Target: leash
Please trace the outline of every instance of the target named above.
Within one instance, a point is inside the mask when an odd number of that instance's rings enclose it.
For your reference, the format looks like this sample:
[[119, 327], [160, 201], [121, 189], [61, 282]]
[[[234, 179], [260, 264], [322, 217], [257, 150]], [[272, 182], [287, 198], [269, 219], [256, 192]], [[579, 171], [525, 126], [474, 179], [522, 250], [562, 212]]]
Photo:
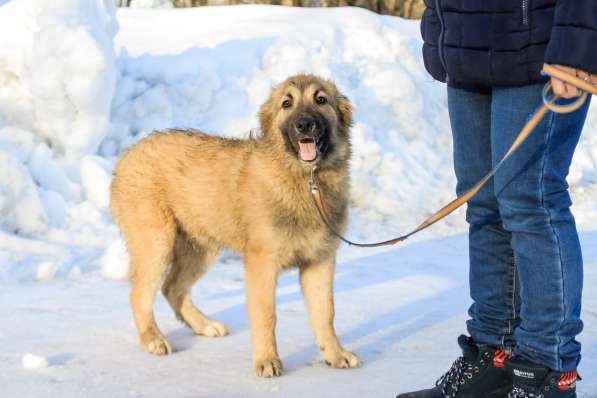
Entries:
[[544, 74], [573, 85], [582, 90], [582, 94], [573, 102], [561, 105], [556, 102], [561, 98], [554, 93], [550, 82], [546, 83], [542, 93], [543, 103], [535, 112], [531, 118], [525, 125], [507, 152], [491, 171], [469, 190], [465, 193], [437, 211], [409, 233], [389, 240], [371, 243], [358, 243], [349, 240], [336, 231], [330, 223], [320, 189], [316, 179], [317, 169], [315, 165], [311, 171], [311, 177], [309, 181], [311, 195], [315, 206], [323, 222], [332, 234], [350, 246], [365, 247], [369, 248], [394, 245], [404, 241], [413, 235], [429, 227], [449, 215], [462, 206], [478, 193], [497, 172], [505, 162], [520, 146], [533, 131], [549, 111], [556, 113], [570, 113], [579, 109], [586, 101], [589, 94], [597, 95], [597, 87], [590, 82], [569, 74], [553, 66], [545, 64], [543, 70]]

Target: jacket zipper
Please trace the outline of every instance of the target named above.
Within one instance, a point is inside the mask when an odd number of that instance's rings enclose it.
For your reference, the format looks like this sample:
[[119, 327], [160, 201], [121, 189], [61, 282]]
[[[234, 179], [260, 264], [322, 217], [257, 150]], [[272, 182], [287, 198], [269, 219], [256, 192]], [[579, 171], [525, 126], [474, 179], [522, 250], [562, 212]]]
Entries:
[[[441, 9], [441, 0], [435, 0], [436, 11], [440, 24], [440, 34], [438, 38], [438, 52], [440, 60], [446, 74], [446, 82], [448, 82], [449, 78], [447, 69], [447, 65], [444, 56], [444, 49], [445, 29], [445, 25]], [[525, 1], [529, 0], [522, 0]]]
[[522, 0], [522, 10], [523, 24], [526, 26], [530, 25], [529, 24], [529, 1], [531, 0]]

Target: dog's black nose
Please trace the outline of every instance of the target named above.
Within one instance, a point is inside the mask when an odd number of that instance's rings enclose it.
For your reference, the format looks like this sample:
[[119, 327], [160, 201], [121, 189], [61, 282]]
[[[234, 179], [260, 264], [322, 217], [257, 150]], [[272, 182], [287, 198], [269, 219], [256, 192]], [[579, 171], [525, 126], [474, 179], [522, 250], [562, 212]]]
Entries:
[[313, 131], [315, 126], [315, 121], [312, 117], [306, 116], [301, 116], [296, 120], [294, 124], [297, 131], [304, 134], [309, 133]]

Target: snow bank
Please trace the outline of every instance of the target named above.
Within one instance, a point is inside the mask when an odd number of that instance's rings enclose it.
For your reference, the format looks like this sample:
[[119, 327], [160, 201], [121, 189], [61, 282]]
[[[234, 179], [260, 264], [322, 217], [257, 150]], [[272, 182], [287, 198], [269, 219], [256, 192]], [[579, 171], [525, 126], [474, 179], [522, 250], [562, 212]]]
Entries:
[[116, 73], [112, 41], [117, 29], [115, 21], [115, 9], [112, 0], [79, 1], [73, 0], [51, 1], [38, 0], [34, 2], [33, 15], [37, 26], [33, 34], [33, 43], [30, 72], [30, 87], [36, 119], [33, 127], [60, 152], [72, 157], [76, 157], [96, 151], [109, 126], [109, 113], [115, 83]]
[[[398, 221], [397, 229], [413, 226], [422, 216], [452, 196], [453, 177], [450, 168], [450, 139], [443, 86], [433, 82], [424, 70], [420, 56], [420, 42], [417, 23], [373, 14], [359, 9], [312, 10], [269, 7], [228, 7], [186, 10], [146, 11], [120, 10], [121, 31], [115, 41], [127, 53], [119, 59], [121, 73], [113, 109], [113, 123], [119, 126], [118, 134], [112, 137], [115, 148], [124, 149], [150, 129], [174, 126], [199, 128], [216, 134], [241, 137], [258, 126], [256, 115], [260, 106], [268, 96], [271, 86], [296, 73], [312, 73], [334, 80], [355, 105], [352, 206], [356, 212], [371, 221]], [[171, 37], [163, 38], [162, 33], [150, 32], [149, 26], [160, 26], [166, 21], [177, 27]], [[365, 229], [363, 234], [379, 234], [379, 228]]]
[[[151, 130], [178, 127], [196, 128], [215, 134], [243, 137], [258, 126], [256, 115], [272, 86], [292, 74], [306, 72], [333, 79], [355, 105], [355, 124], [352, 134], [353, 145], [350, 237], [358, 239], [382, 238], [406, 231], [453, 197], [454, 181], [451, 164], [451, 141], [444, 86], [431, 80], [422, 66], [418, 22], [377, 15], [361, 9], [308, 9], [262, 6], [210, 7], [182, 10], [118, 9], [118, 30], [112, 0], [18, 0], [0, 5], [0, 32], [11, 32], [0, 36], [0, 84], [7, 89], [0, 91], [0, 163], [0, 227], [9, 234], [27, 235], [65, 254], [60, 259], [60, 275], [99, 270], [106, 278], [121, 279], [127, 276], [126, 254], [109, 213], [109, 185], [116, 157]], [[594, 196], [597, 191], [597, 119], [594, 108], [569, 178], [582, 224], [597, 214]], [[464, 218], [456, 216], [436, 225], [426, 236], [464, 230]], [[38, 254], [18, 254], [20, 264], [38, 264], [46, 260]], [[138, 0], [133, 4], [139, 8], [165, 3], [158, 0]], [[36, 279], [36, 270], [18, 274], [27, 279]]]
[[30, 234], [40, 233], [46, 231], [48, 221], [34, 182], [29, 172], [18, 158], [9, 152], [0, 151], [0, 194], [0, 222], [6, 227], [15, 231]]
[[95, 151], [109, 127], [109, 111], [114, 89], [116, 72], [113, 47], [113, 38], [117, 30], [114, 3], [110, 0], [83, 1], [79, 0], [63, 0], [50, 2], [43, 0], [8, 1], [0, 10], [0, 20], [4, 29], [10, 27], [10, 34], [2, 35], [0, 78], [8, 84], [10, 89], [5, 91], [4, 103], [8, 105], [0, 107], [0, 119], [9, 125], [13, 124], [33, 131], [36, 137], [49, 143], [57, 154], [75, 157]]
[[52, 226], [64, 226], [67, 203], [81, 200], [78, 165], [81, 156], [95, 153], [110, 128], [110, 111], [116, 79], [116, 66], [112, 40], [117, 30], [114, 3], [110, 0], [63, 0], [50, 2], [43, 0], [8, 1], [0, 7], [0, 25], [3, 33], [0, 37], [0, 83], [3, 87], [0, 97], [0, 163], [4, 166], [0, 170], [0, 224], [8, 230], [37, 235]]

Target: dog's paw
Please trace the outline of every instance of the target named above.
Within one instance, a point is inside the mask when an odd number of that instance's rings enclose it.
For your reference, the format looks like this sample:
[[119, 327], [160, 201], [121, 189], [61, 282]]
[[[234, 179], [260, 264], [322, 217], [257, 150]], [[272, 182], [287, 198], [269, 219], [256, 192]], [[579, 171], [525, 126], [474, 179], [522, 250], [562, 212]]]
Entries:
[[201, 326], [202, 327], [193, 328], [196, 334], [205, 336], [210, 337], [222, 337], [228, 335], [229, 331], [227, 327], [222, 323], [214, 320], [210, 320]]
[[326, 364], [332, 367], [337, 368], [355, 368], [360, 366], [361, 364], [359, 357], [355, 354], [351, 352], [342, 350], [335, 353], [333, 356], [327, 357], [325, 359]]
[[170, 344], [164, 338], [156, 337], [143, 344], [143, 346], [147, 352], [156, 355], [167, 355], [173, 353]]
[[282, 363], [279, 358], [266, 358], [268, 359], [256, 360], [254, 363], [254, 365], [257, 376], [269, 378], [273, 377], [277, 377], [282, 375], [283, 368]]

